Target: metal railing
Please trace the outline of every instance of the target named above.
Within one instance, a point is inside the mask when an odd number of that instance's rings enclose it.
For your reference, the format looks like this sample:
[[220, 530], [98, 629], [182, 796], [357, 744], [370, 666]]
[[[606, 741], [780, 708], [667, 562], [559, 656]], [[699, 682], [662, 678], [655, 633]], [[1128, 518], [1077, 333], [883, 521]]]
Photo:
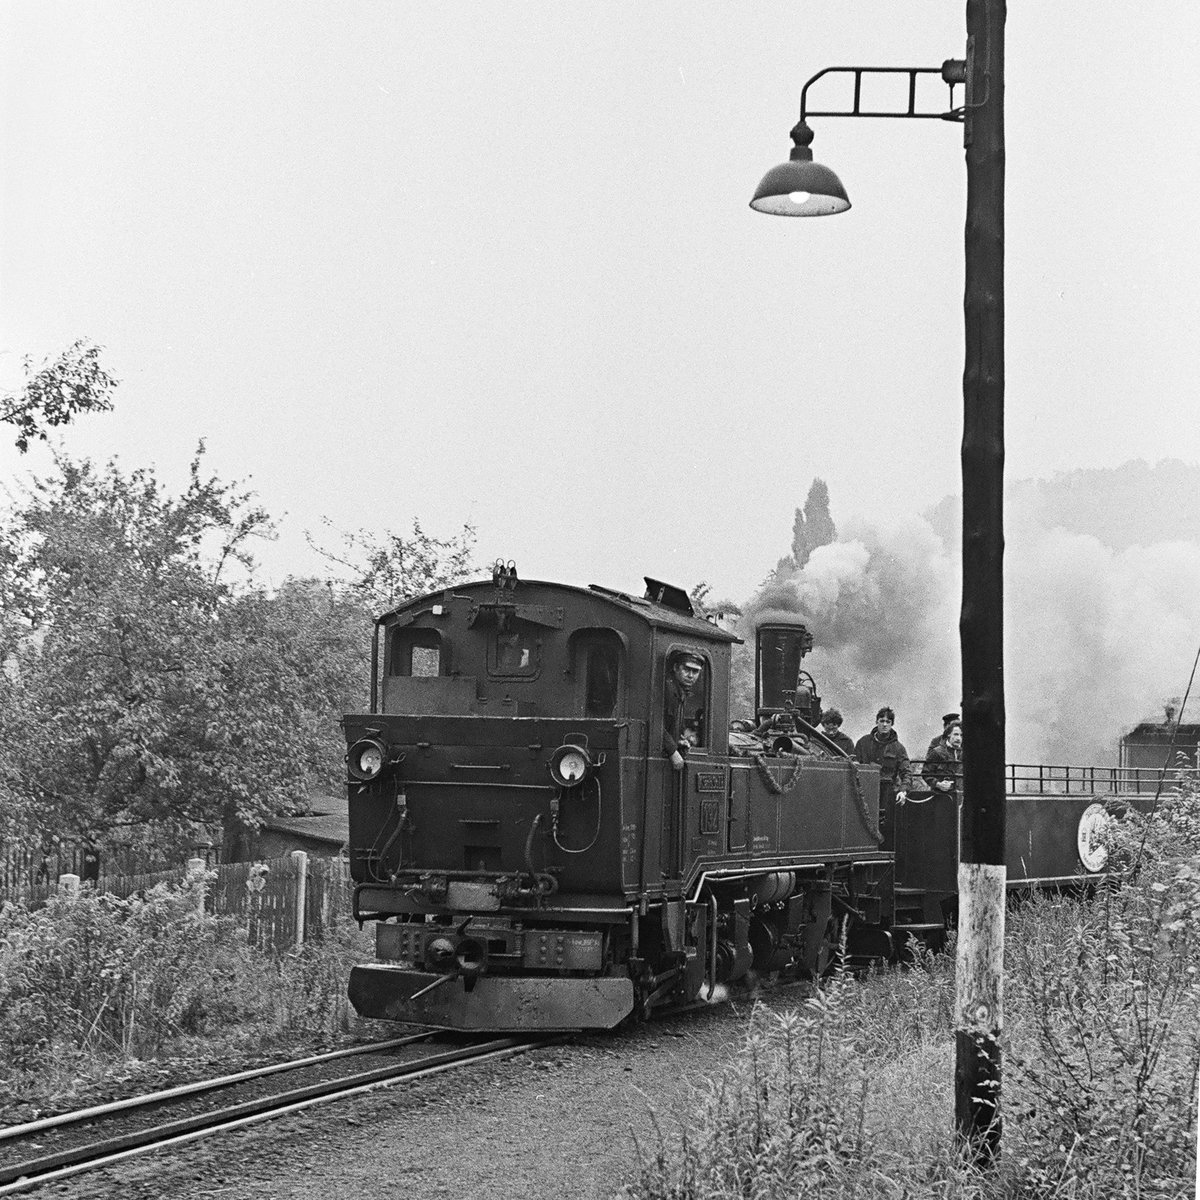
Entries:
[[1061, 795], [1153, 795], [1160, 790], [1165, 791], [1186, 779], [1195, 776], [1195, 771], [1186, 767], [1114, 767], [1031, 764], [1010, 764], [1006, 767], [1007, 789], [1010, 794]]
[[[1006, 765], [1006, 792], [1011, 795], [1074, 796], [1129, 795], [1152, 795], [1170, 790], [1187, 780], [1200, 778], [1200, 771], [1189, 766], [1161, 767], [1130, 767], [1034, 764], [1011, 763]], [[912, 760], [911, 768], [914, 779], [920, 779], [924, 760]]]

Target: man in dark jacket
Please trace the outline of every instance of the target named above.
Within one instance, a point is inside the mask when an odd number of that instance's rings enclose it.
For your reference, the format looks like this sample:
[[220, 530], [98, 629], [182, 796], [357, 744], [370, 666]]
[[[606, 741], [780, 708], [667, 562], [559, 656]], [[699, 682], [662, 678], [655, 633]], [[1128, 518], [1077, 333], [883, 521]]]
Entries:
[[934, 749], [943, 739], [949, 731], [952, 723], [961, 723], [960, 714], [956, 712], [943, 714], [943, 729], [941, 734], [936, 736], [930, 741], [925, 758], [927, 759], [931, 756]]
[[961, 750], [963, 739], [961, 723], [955, 720], [949, 724], [943, 737], [935, 741], [928, 753], [921, 773], [934, 792], [957, 796], [958, 781], [961, 777]]
[[673, 769], [680, 770], [685, 766], [682, 750], [691, 745], [704, 744], [704, 689], [701, 682], [705, 664], [703, 657], [696, 652], [684, 651], [672, 655], [668, 662], [664, 704], [663, 753], [670, 758]]
[[880, 830], [883, 840], [883, 848], [892, 849], [894, 845], [894, 808], [896, 803], [904, 803], [911, 780], [910, 762], [907, 750], [899, 740], [894, 728], [895, 714], [889, 706], [878, 710], [875, 728], [855, 743], [855, 755], [860, 763], [878, 765], [880, 770]]
[[849, 758], [855, 758], [855, 743], [841, 729], [843, 718], [839, 710], [835, 708], [823, 710], [820, 721], [822, 731], [828, 739], [835, 743]]

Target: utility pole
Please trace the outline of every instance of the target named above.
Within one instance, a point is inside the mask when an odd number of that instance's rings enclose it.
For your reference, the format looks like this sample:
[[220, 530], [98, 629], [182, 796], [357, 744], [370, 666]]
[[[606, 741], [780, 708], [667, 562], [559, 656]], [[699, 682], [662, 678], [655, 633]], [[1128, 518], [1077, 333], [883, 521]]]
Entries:
[[968, 186], [965, 234], [965, 313], [964, 422], [962, 448], [963, 504], [963, 584], [960, 626], [963, 693], [964, 750], [956, 996], [956, 1126], [962, 1149], [982, 1165], [999, 1154], [1001, 1127], [1001, 1036], [1003, 1025], [1003, 946], [1006, 891], [1005, 842], [1005, 712], [1003, 664], [1004, 271], [1004, 196], [1005, 154], [1003, 117], [1005, 0], [967, 0], [967, 86], [964, 129]]

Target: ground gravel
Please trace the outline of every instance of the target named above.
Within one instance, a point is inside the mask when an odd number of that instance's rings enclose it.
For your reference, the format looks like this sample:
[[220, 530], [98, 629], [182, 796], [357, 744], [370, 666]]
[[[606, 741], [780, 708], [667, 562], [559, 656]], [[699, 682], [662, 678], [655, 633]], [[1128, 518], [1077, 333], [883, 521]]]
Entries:
[[[614, 1196], [636, 1167], [634, 1133], [645, 1147], [656, 1143], [651, 1108], [665, 1128], [674, 1128], [687, 1109], [691, 1086], [718, 1072], [744, 1039], [750, 1005], [733, 1003], [665, 1018], [610, 1035], [590, 1035], [507, 1059], [391, 1088], [176, 1149], [131, 1160], [121, 1168], [29, 1192], [34, 1197], [120, 1197], [139, 1200], [257, 1197], [284, 1200], [360, 1200], [364, 1197], [465, 1197], [592, 1200]], [[795, 1007], [801, 994], [791, 988], [767, 998], [773, 1008]]]

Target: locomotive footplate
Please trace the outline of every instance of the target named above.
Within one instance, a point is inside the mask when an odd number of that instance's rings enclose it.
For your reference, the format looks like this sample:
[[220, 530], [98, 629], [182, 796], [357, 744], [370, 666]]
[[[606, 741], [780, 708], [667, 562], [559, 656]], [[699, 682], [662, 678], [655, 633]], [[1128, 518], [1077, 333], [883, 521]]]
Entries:
[[452, 978], [439, 985], [442, 975], [383, 964], [362, 964], [351, 969], [348, 993], [356, 1012], [361, 1016], [466, 1031], [524, 1033], [612, 1028], [633, 1011], [633, 982], [627, 977], [525, 977], [480, 975], [469, 992], [462, 978]]

